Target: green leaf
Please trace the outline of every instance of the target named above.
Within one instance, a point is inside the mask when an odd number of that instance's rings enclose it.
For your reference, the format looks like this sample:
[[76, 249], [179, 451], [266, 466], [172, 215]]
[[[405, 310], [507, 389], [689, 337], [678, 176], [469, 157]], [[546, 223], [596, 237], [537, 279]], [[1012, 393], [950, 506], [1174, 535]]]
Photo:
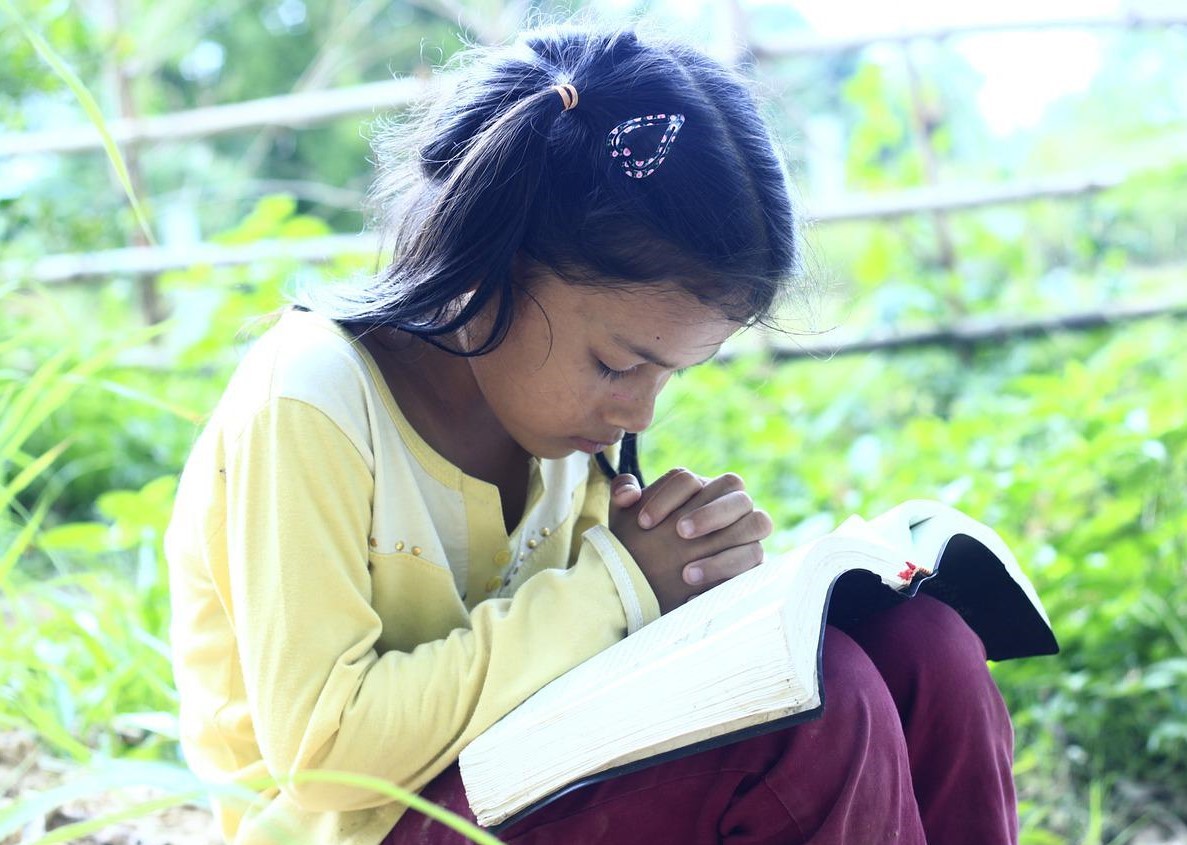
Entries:
[[40, 547], [48, 551], [64, 551], [87, 552], [98, 554], [111, 549], [111, 528], [106, 524], [95, 522], [77, 522], [62, 525], [43, 531], [38, 535], [37, 542]]

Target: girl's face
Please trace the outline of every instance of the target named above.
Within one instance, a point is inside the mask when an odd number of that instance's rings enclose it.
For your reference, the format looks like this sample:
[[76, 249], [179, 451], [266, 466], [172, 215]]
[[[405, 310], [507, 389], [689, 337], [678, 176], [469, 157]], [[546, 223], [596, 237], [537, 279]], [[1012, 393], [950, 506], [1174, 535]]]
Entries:
[[[578, 450], [593, 453], [619, 440], [625, 432], [640, 432], [651, 423], [658, 394], [675, 371], [706, 361], [740, 325], [672, 285], [613, 290], [569, 283], [549, 274], [537, 275], [505, 339], [492, 353], [467, 359], [482, 396], [509, 435], [528, 452], [540, 458], [561, 458]], [[477, 325], [473, 337], [485, 337], [486, 325]]]

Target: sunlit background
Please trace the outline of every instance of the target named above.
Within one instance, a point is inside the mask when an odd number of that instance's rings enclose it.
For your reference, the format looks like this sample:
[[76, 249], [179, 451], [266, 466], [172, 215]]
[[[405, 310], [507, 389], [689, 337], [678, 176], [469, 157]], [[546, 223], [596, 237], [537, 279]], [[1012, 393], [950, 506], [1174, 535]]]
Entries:
[[[1182, 338], [1187, 295], [1187, 4], [1082, 2], [603, 1], [572, 6], [580, 17], [685, 38], [750, 78], [786, 157], [802, 217], [802, 270], [776, 330], [747, 332], [724, 357], [674, 382], [641, 449], [650, 476], [678, 463], [709, 473], [737, 471], [778, 524], [773, 552], [826, 531], [850, 513], [873, 514], [908, 497], [938, 497], [999, 528], [1035, 580], [1064, 647], [1061, 656], [994, 667], [1015, 718], [1023, 842], [1029, 845], [1187, 844], [1187, 359]], [[245, 346], [294, 285], [363, 276], [384, 259], [364, 206], [371, 173], [368, 139], [375, 118], [398, 117], [463, 43], [502, 43], [530, 21], [562, 21], [571, 7], [501, 0], [286, 1], [0, 0], [0, 610], [8, 629], [0, 644], [0, 842], [34, 841], [44, 830], [102, 815], [119, 804], [96, 783], [187, 784], [176, 745], [161, 534], [186, 452]], [[200, 801], [88, 835], [87, 842], [212, 842]]]

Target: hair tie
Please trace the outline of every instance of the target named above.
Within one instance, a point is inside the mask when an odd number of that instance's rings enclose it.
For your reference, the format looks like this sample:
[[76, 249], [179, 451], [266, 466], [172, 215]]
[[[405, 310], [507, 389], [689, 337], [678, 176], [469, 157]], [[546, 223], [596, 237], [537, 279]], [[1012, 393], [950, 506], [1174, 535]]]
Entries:
[[[658, 113], [646, 115], [629, 119], [617, 125], [608, 133], [606, 142], [612, 158], [621, 159], [620, 162], [629, 178], [641, 179], [652, 175], [658, 167], [662, 165], [685, 120], [685, 116], [681, 114]], [[659, 143], [654, 153], [646, 157], [633, 153], [628, 144], [628, 135], [638, 129], [652, 126], [664, 126]]]
[[571, 84], [564, 84], [553, 86], [553, 90], [557, 91], [560, 96], [563, 103], [563, 111], [571, 110], [577, 106], [579, 98], [577, 89]]

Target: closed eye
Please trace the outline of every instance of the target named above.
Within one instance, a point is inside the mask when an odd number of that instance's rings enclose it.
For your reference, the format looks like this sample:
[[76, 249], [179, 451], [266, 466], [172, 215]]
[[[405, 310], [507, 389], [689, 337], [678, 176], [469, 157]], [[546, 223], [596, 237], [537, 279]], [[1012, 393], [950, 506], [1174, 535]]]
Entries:
[[[608, 380], [617, 380], [625, 377], [629, 375], [637, 369], [637, 365], [623, 370], [617, 370], [610, 367], [599, 359], [594, 358], [595, 364], [600, 375]], [[684, 367], [672, 371], [675, 376], [680, 377], [686, 374], [692, 367]]]
[[634, 366], [625, 370], [618, 370], [611, 368], [599, 359], [595, 359], [595, 363], [601, 376], [611, 381], [620, 379], [625, 377], [636, 369]]

